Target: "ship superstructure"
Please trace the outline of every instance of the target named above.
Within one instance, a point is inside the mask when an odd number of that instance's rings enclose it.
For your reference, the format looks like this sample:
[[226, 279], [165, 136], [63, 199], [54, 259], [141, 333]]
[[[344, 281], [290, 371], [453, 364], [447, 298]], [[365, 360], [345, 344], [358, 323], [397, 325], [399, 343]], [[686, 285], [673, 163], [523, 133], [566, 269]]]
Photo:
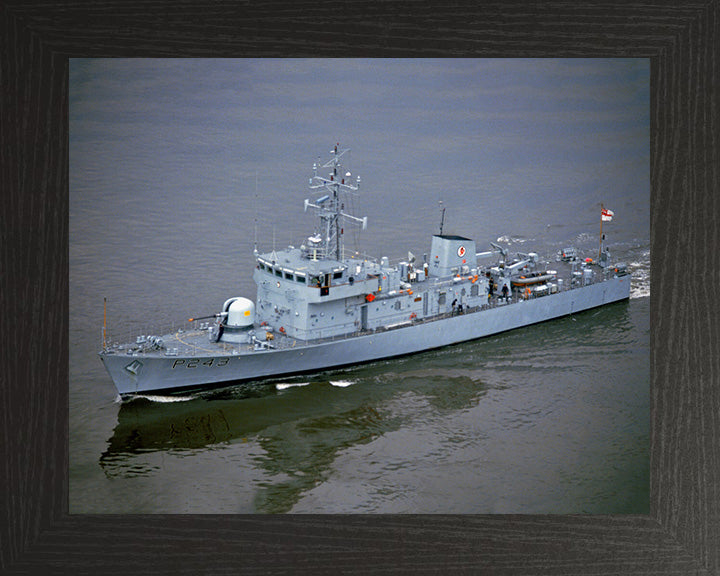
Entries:
[[[342, 160], [347, 151], [334, 146], [329, 162], [315, 168], [309, 185], [316, 198], [306, 199], [303, 206], [316, 212], [319, 226], [300, 246], [260, 254], [255, 250], [256, 265], [253, 277], [258, 289], [255, 302], [245, 297], [229, 298], [215, 316], [192, 320], [189, 326], [161, 336], [141, 336], [126, 345], [104, 346], [100, 356], [121, 395], [182, 391], [244, 380], [256, 380], [349, 365], [416, 352], [486, 336], [628, 298], [631, 278], [623, 264], [609, 266], [609, 252], [601, 245], [598, 261], [578, 258], [573, 247], [560, 251], [551, 266], [533, 252], [511, 254], [493, 242], [487, 251], [477, 252], [473, 239], [441, 232], [432, 236], [429, 250], [420, 261], [410, 252], [407, 259], [392, 266], [387, 256], [375, 260], [355, 253], [345, 256], [344, 225], [367, 227], [367, 220], [345, 212], [344, 195], [358, 193], [361, 179], [343, 170]], [[318, 168], [330, 171], [319, 176]], [[603, 221], [609, 211], [602, 209]]]

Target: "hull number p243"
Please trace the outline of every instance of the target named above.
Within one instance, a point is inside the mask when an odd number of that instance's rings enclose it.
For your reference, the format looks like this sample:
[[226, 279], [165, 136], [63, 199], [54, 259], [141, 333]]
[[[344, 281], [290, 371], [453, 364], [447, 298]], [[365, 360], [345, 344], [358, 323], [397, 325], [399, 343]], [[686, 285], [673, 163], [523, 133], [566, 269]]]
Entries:
[[217, 359], [213, 358], [208, 358], [204, 359], [200, 358], [196, 358], [186, 359], [180, 358], [175, 360], [172, 366], [172, 370], [177, 367], [194, 368], [201, 366], [211, 367], [214, 366], [219, 367], [227, 365], [229, 361], [229, 358], [221, 358]]

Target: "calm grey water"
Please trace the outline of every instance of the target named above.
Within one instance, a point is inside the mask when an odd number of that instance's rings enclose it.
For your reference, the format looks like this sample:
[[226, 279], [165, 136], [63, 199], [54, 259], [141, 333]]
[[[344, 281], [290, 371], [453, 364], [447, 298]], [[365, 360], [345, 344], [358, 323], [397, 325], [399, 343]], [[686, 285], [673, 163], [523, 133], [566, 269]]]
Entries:
[[[70, 75], [70, 511], [76, 513], [448, 512], [453, 513], [647, 513], [649, 509], [649, 63], [637, 60], [71, 60]], [[242, 385], [188, 397], [142, 399], [121, 403], [99, 359], [104, 297], [108, 299], [108, 338], [120, 341], [217, 310], [228, 296], [254, 296], [252, 248], [256, 240], [260, 251], [300, 244], [315, 224], [301, 209], [313, 163], [337, 142], [352, 149], [347, 166], [363, 180], [349, 210], [370, 220], [367, 232], [345, 230], [348, 247], [395, 260], [426, 252], [440, 222], [439, 201], [446, 207], [445, 232], [473, 236], [480, 250], [497, 240], [516, 252], [532, 249], [549, 258], [569, 244], [592, 256], [598, 252], [600, 202], [616, 213], [604, 227], [614, 260], [627, 261], [634, 275], [630, 301], [489, 338], [390, 361], [258, 385]]]

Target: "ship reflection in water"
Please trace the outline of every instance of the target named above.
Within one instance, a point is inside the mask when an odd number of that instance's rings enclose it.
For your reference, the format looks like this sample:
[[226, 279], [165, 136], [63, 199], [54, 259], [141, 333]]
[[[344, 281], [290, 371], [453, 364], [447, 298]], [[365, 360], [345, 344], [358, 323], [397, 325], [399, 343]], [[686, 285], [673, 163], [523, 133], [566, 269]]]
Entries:
[[241, 482], [244, 500], [251, 499], [256, 512], [288, 512], [304, 494], [328, 478], [339, 454], [399, 430], [421, 411], [433, 415], [469, 409], [486, 393], [483, 383], [470, 377], [463, 369], [447, 367], [442, 379], [427, 359], [412, 362], [400, 360], [370, 365], [348, 372], [326, 373], [311, 380], [299, 378], [267, 383], [246, 383], [216, 391], [181, 397], [139, 397], [120, 405], [117, 424], [99, 463], [110, 479], [154, 476], [167, 462], [166, 457], [175, 458], [216, 450], [226, 450], [241, 462], [236, 470], [240, 476], [246, 470], [248, 482]]

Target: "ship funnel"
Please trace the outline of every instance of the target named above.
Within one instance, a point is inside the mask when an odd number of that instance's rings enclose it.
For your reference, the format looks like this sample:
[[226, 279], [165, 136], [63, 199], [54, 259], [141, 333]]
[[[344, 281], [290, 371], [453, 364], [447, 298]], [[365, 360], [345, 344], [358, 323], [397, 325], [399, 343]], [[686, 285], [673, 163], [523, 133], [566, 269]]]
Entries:
[[431, 260], [428, 273], [432, 276], [441, 277], [453, 275], [459, 273], [462, 266], [475, 265], [475, 258], [476, 250], [474, 241], [466, 237], [451, 235], [434, 235], [432, 238], [431, 249]]

